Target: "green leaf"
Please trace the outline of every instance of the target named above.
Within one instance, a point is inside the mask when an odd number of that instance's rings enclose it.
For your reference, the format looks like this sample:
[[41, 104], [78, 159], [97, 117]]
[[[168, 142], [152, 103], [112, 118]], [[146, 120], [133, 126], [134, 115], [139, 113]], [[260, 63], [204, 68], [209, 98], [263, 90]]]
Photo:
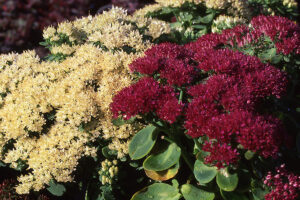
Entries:
[[128, 164], [132, 167], [137, 168], [139, 167], [139, 163], [137, 162], [133, 162], [135, 161], [131, 162]]
[[194, 25], [190, 26], [193, 27], [195, 29], [206, 29], [206, 26], [204, 25]]
[[106, 146], [102, 148], [102, 153], [105, 158], [113, 158], [114, 156], [114, 151], [108, 148], [110, 147]]
[[254, 157], [255, 153], [255, 152], [250, 151], [249, 149], [247, 152], [246, 151], [244, 155], [247, 160], [250, 160]]
[[120, 117], [116, 118], [118, 119], [113, 119], [112, 121], [113, 125], [118, 126], [118, 127], [124, 125], [125, 123], [125, 121]]
[[276, 55], [271, 58], [271, 63], [273, 64], [277, 64], [282, 60], [283, 56], [281, 55]]
[[174, 8], [168, 7], [163, 7], [161, 11], [160, 12], [161, 15], [165, 15], [172, 14], [172, 13], [174, 10]]
[[17, 161], [17, 168], [16, 166], [15, 170], [20, 171], [21, 171], [25, 170], [28, 166], [26, 163], [26, 161], [19, 159]]
[[154, 145], [156, 141], [158, 133], [156, 127], [150, 125], [146, 127], [140, 131], [134, 136], [130, 142], [129, 147], [129, 156], [132, 158], [130, 159], [137, 160], [142, 158], [145, 156], [150, 152]]
[[202, 162], [198, 160], [196, 160], [194, 167], [194, 173], [195, 177], [200, 184], [203, 184], [208, 183], [214, 179], [217, 174], [217, 168], [215, 167], [211, 167], [206, 165]]
[[239, 180], [237, 173], [231, 174], [225, 169], [221, 169], [217, 174], [216, 181], [219, 187], [223, 190], [228, 192], [233, 191], [235, 190], [238, 184], [238, 180]]
[[186, 200], [213, 200], [215, 198], [215, 194], [211, 192], [208, 192], [204, 190], [198, 188], [192, 185], [188, 184], [183, 184], [181, 188], [181, 191], [185, 199]]
[[260, 54], [259, 53], [259, 57], [263, 60], [267, 61], [271, 60], [275, 55], [276, 57], [276, 48], [273, 48], [269, 49], [265, 51]]
[[178, 161], [175, 165], [168, 169], [162, 171], [158, 171], [146, 170], [145, 168], [145, 174], [150, 178], [153, 180], [160, 181], [165, 181], [170, 179], [174, 177], [178, 172], [180, 165]]
[[135, 193], [131, 199], [132, 200], [179, 200], [181, 196], [181, 195], [178, 190], [178, 189], [170, 185], [163, 183], [155, 183]]
[[211, 13], [205, 16], [200, 18], [200, 22], [207, 24], [211, 22], [212, 22], [213, 19], [215, 15], [215, 13]]
[[180, 187], [179, 186], [179, 184], [177, 180], [176, 179], [172, 179], [171, 183], [172, 181], [172, 186], [176, 188]]
[[43, 41], [45, 42], [40, 42], [39, 45], [44, 46], [48, 46], [48, 42]]
[[254, 56], [255, 51], [254, 50], [253, 48], [249, 48], [247, 49], [243, 49], [242, 52], [249, 55]]
[[193, 15], [187, 12], [181, 12], [180, 11], [179, 16], [181, 19], [181, 21], [191, 21], [193, 19]]
[[225, 200], [249, 200], [246, 195], [234, 192], [228, 192], [221, 190], [220, 191], [221, 195], [224, 199]]
[[173, 22], [175, 23], [170, 23], [170, 27], [173, 28], [178, 28], [182, 27], [182, 23], [180, 22]]
[[163, 151], [156, 154], [153, 154], [146, 158], [143, 164], [144, 169], [148, 170], [157, 171], [162, 171], [167, 169], [171, 167], [176, 164], [179, 160], [181, 153], [181, 149], [174, 143], [170, 144], [169, 144], [167, 148], [166, 147]]
[[4, 162], [0, 161], [0, 167], [6, 167], [6, 164]]
[[61, 196], [65, 193], [66, 189], [64, 185], [60, 184], [54, 182], [54, 180], [51, 180], [49, 184], [49, 187], [47, 189], [50, 193], [56, 196]]

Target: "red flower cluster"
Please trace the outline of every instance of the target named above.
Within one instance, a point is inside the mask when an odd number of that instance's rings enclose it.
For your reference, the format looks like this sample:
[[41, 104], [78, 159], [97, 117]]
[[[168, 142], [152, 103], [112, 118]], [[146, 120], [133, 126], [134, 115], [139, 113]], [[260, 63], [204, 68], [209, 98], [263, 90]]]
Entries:
[[195, 73], [194, 68], [189, 62], [193, 55], [191, 51], [189, 51], [181, 46], [174, 44], [168, 43], [164, 43], [154, 46], [153, 48], [149, 49], [145, 52], [145, 57], [140, 58], [135, 61], [129, 66], [132, 71], [142, 73], [140, 74], [152, 75], [155, 73], [160, 74], [160, 78], [166, 79], [169, 85], [174, 85], [181, 86], [185, 84], [189, 84], [193, 80]]
[[294, 49], [296, 54], [300, 54], [300, 27], [296, 24], [290, 20], [286, 18], [278, 16], [260, 16], [252, 19], [251, 24], [255, 30], [255, 34], [259, 35], [263, 35], [263, 34], [270, 37], [272, 41], [274, 41], [276, 46], [278, 50], [278, 52], [281, 52], [286, 55], [290, 54]]
[[[244, 148], [260, 154], [265, 157], [276, 157], [282, 142], [283, 131], [281, 121], [267, 114], [261, 114], [256, 110], [267, 97], [279, 98], [285, 93], [287, 84], [286, 74], [275, 67], [263, 63], [256, 57], [246, 55], [242, 53], [227, 49], [217, 49], [218, 46], [226, 44], [229, 38], [239, 38], [240, 45], [245, 44], [254, 38], [247, 35], [248, 27], [240, 26], [222, 35], [218, 34], [211, 34], [203, 36], [196, 42], [183, 46], [167, 43], [154, 46], [145, 52], [145, 56], [136, 60], [130, 66], [130, 70], [146, 75], [134, 85], [124, 89], [114, 97], [111, 108], [115, 118], [121, 115], [126, 119], [139, 114], [153, 112], [155, 116], [170, 123], [176, 122], [179, 117], [184, 120], [183, 126], [187, 130], [187, 134], [193, 137], [207, 136], [214, 143], [206, 143], [203, 149], [211, 154], [205, 158], [205, 162], [221, 167], [237, 163], [239, 156], [237, 148], [238, 143]], [[179, 89], [185, 91], [183, 99], [179, 101], [178, 96]]]
[[285, 165], [281, 165], [277, 170], [277, 174], [273, 175], [271, 174], [273, 173], [269, 172], [265, 179], [264, 184], [272, 188], [272, 191], [266, 195], [265, 194], [265, 199], [268, 200], [283, 200], [281, 199], [290, 200], [294, 200], [298, 199], [300, 190], [300, 177], [293, 174], [293, 173], [289, 172], [285, 169]]
[[[195, 53], [194, 57], [199, 63], [198, 68], [205, 71], [212, 71], [215, 73], [204, 82], [191, 87], [188, 92], [193, 98], [186, 111], [186, 115], [185, 128], [189, 131], [186, 133], [193, 137], [207, 136], [211, 139], [217, 139], [220, 146], [232, 142], [233, 139], [245, 148], [255, 152], [260, 152], [264, 157], [275, 156], [279, 149], [281, 142], [282, 129], [280, 121], [270, 116], [261, 116], [255, 112], [257, 106], [264, 98], [272, 95], [278, 98], [285, 92], [287, 81], [284, 73], [274, 67], [261, 63], [259, 59], [255, 57], [245, 55], [241, 53], [225, 49], [218, 50], [210, 49], [200, 49]], [[210, 159], [212, 160], [214, 154], [211, 154]], [[214, 160], [218, 160], [217, 156]]]
[[175, 92], [171, 87], [167, 86], [160, 86], [159, 83], [152, 78], [148, 77], [144, 77], [134, 84], [126, 88], [121, 91], [113, 98], [113, 102], [111, 105], [111, 110], [114, 116], [117, 117], [121, 115], [127, 120], [136, 115], [141, 114], [145, 114], [151, 112], [157, 112], [158, 117], [171, 123], [175, 122], [177, 117], [181, 114], [182, 109], [183, 105], [178, 103]]
[[197, 49], [205, 47], [206, 49], [217, 48], [223, 45], [229, 45], [233, 47], [242, 47], [253, 42], [257, 42], [261, 38], [266, 36], [270, 38], [274, 43], [277, 49], [277, 52], [287, 55], [293, 52], [296, 54], [300, 54], [300, 27], [292, 21], [286, 18], [278, 16], [260, 16], [254, 17], [251, 21], [251, 26], [250, 28], [244, 25], [240, 25], [233, 28], [224, 30], [221, 34], [212, 33], [204, 36], [200, 38], [195, 42], [197, 44], [189, 44], [188, 46], [194, 49]]
[[204, 162], [207, 164], [212, 164], [216, 166], [218, 168], [222, 168], [227, 166], [231, 164], [236, 164], [238, 160], [238, 156], [239, 154], [236, 149], [232, 149], [231, 146], [230, 146], [226, 144], [223, 144], [208, 142], [206, 143], [205, 143], [202, 149], [203, 150], [211, 153], [209, 154], [211, 155], [206, 156]]

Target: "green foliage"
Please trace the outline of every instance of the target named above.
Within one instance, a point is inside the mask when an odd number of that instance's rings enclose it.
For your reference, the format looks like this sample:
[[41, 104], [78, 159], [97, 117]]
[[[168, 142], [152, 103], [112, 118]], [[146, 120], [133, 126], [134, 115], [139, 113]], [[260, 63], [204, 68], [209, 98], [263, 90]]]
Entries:
[[129, 147], [129, 157], [130, 155], [131, 159], [136, 160], [140, 159], [144, 157], [150, 152], [154, 145], [156, 141], [157, 135], [158, 133], [156, 127], [152, 126], [147, 126], [136, 134], [132, 139], [130, 142]]
[[144, 169], [148, 170], [159, 171], [165, 170], [171, 167], [176, 164], [179, 160], [181, 153], [181, 149], [174, 143], [167, 145], [167, 148], [165, 148], [159, 151], [159, 153], [153, 154], [146, 158], [143, 164]]
[[67, 58], [67, 57], [71, 55], [67, 55], [60, 53], [56, 54], [51, 54], [45, 57], [44, 59], [51, 62], [61, 62]]
[[62, 196], [66, 191], [66, 189], [64, 185], [56, 183], [54, 180], [51, 180], [49, 183], [49, 187], [47, 189], [49, 192], [55, 196]]
[[178, 173], [180, 166], [179, 162], [178, 161], [175, 165], [168, 169], [161, 171], [155, 171], [149, 170], [145, 170], [145, 174], [150, 178], [153, 180], [160, 181], [165, 181], [170, 179], [174, 177]]
[[175, 187], [164, 183], [155, 183], [141, 190], [134, 194], [131, 200], [179, 200], [181, 196], [181, 195], [179, 192], [178, 188]]
[[228, 192], [233, 191], [235, 190], [238, 185], [239, 178], [237, 173], [231, 174], [225, 169], [223, 169], [217, 173], [216, 181], [218, 185], [220, 188], [221, 189]]
[[4, 162], [0, 161], [0, 167], [6, 167], [6, 164]]
[[113, 192], [112, 186], [110, 185], [105, 185], [100, 187], [101, 191], [101, 193], [96, 200], [116, 200], [116, 199], [113, 194], [112, 192]]
[[205, 184], [210, 182], [214, 179], [218, 172], [216, 167], [211, 167], [206, 165], [202, 162], [198, 160], [196, 160], [194, 167], [194, 173], [195, 177], [200, 184]]
[[181, 191], [185, 199], [186, 200], [213, 200], [215, 198], [215, 194], [211, 192], [208, 192], [204, 190], [198, 188], [190, 184], [185, 184], [181, 186]]
[[117, 152], [113, 150], [112, 150], [108, 148], [110, 147], [107, 146], [103, 147], [101, 151], [103, 156], [108, 159], [112, 159], [116, 156]]
[[[157, 11], [148, 13], [146, 16], [170, 22], [170, 25], [173, 31], [173, 41], [180, 44], [184, 44], [195, 40], [201, 36], [207, 33], [211, 32], [211, 26], [213, 21], [218, 15], [220, 12], [212, 9], [208, 9], [201, 4], [196, 5], [195, 3], [186, 2], [180, 7], [164, 7]], [[172, 22], [175, 18], [176, 22]]]
[[132, 117], [131, 119], [127, 120], [125, 120], [121, 117], [117, 118], [112, 120], [113, 125], [118, 126], [118, 127], [123, 125], [126, 124], [131, 124], [135, 121], [136, 117]]
[[249, 150], [247, 151], [246, 151], [244, 155], [247, 160], [250, 160], [255, 156], [255, 152], [253, 152]]

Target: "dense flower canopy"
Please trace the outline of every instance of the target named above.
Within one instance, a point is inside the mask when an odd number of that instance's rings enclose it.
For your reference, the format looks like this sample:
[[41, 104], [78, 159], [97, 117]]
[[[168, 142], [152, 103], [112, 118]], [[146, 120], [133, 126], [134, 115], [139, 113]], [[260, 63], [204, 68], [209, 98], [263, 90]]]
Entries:
[[[184, 119], [184, 128], [187, 129], [187, 134], [195, 138], [205, 136], [211, 140], [216, 139], [217, 143], [207, 144], [204, 149], [211, 153], [206, 159], [206, 163], [223, 163], [227, 165], [237, 163], [238, 159], [237, 146], [230, 146], [233, 140], [244, 148], [260, 154], [265, 157], [276, 156], [281, 145], [284, 132], [280, 120], [266, 113], [261, 113], [257, 110], [266, 98], [279, 98], [285, 93], [287, 85], [286, 73], [268, 64], [264, 64], [256, 57], [247, 55], [227, 49], [214, 49], [214, 45], [201, 47], [198, 43], [206, 39], [200, 38], [198, 42], [183, 46], [167, 43], [155, 46], [146, 51], [144, 57], [139, 58], [130, 65], [130, 70], [146, 75], [136, 83], [124, 89], [114, 97], [111, 108], [115, 118], [121, 115], [126, 119], [139, 115], [144, 115], [152, 113], [162, 120], [172, 123], [179, 123], [179, 118]], [[217, 151], [231, 152], [232, 157], [218, 157]], [[183, 89], [187, 92], [182, 100], [182, 95]], [[220, 168], [224, 165], [215, 164]]]

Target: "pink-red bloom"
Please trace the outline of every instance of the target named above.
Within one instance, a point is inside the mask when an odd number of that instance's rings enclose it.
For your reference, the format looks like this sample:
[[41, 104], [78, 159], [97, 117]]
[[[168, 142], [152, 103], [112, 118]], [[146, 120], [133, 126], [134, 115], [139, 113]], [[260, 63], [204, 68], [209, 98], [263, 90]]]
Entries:
[[[267, 98], [279, 98], [285, 93], [287, 86], [286, 73], [268, 64], [262, 63], [259, 58], [228, 49], [222, 47], [237, 45], [239, 47], [256, 41], [261, 37], [269, 36], [277, 46], [280, 41], [290, 38], [291, 34], [273, 34], [274, 30], [278, 32], [281, 25], [274, 25], [268, 21], [264, 24], [265, 17], [261, 16], [253, 20], [253, 27], [238, 26], [233, 29], [226, 30], [221, 34], [209, 34], [199, 38], [196, 42], [182, 46], [169, 43], [165, 43], [154, 46], [145, 52], [145, 56], [136, 60], [130, 65], [130, 69], [146, 76], [130, 87], [124, 89], [114, 97], [111, 108], [115, 118], [121, 115], [126, 119], [139, 114], [146, 114], [152, 111], [153, 116], [172, 124], [178, 121], [187, 130], [187, 134], [194, 138], [204, 136], [211, 141], [205, 144], [203, 150], [210, 153], [205, 159], [205, 163], [210, 163], [220, 168], [231, 164], [235, 164], [239, 161], [238, 145], [246, 150], [250, 150], [264, 157], [276, 157], [282, 144], [285, 133], [279, 120], [269, 114], [262, 114], [259, 109]], [[284, 30], [291, 30], [292, 36], [297, 30], [294, 25], [282, 25]], [[271, 18], [272, 22], [284, 23], [287, 19]], [[184, 91], [184, 98], [179, 100], [179, 91]]]
[[134, 84], [126, 88], [121, 91], [113, 98], [113, 102], [111, 105], [111, 110], [115, 118], [121, 115], [127, 120], [137, 115], [141, 114], [145, 114], [151, 112], [156, 112], [157, 116], [161, 119], [166, 121], [170, 123], [174, 123], [179, 115], [180, 116], [183, 108], [183, 104], [178, 103], [178, 100], [174, 91], [174, 89], [169, 86], [162, 86], [156, 81], [152, 78], [148, 77], [144, 77]]
[[225, 167], [233, 164], [233, 165], [237, 163], [239, 154], [237, 151], [237, 149], [234, 149], [230, 146], [226, 144], [222, 144], [215, 142], [208, 142], [203, 145], [203, 150], [210, 153], [208, 156], [206, 156], [204, 160], [205, 164], [212, 164], [218, 168], [223, 168]]
[[136, 83], [122, 90], [116, 95], [114, 96], [113, 101], [111, 105], [111, 110], [115, 118], [121, 115], [127, 120], [136, 115], [140, 114], [144, 114], [154, 110], [158, 107], [157, 101], [161, 93], [161, 89], [158, 82], [152, 78], [146, 77], [141, 79]]
[[165, 79], [169, 85], [182, 86], [190, 83], [193, 79], [195, 75], [195, 70], [194, 66], [190, 64], [190, 61], [193, 56], [193, 52], [179, 45], [168, 43], [163, 43], [149, 49], [145, 52], [145, 56], [137, 59], [129, 66], [131, 71], [152, 76], [155, 73], [160, 75], [160, 78]]
[[220, 34], [214, 33], [205, 35], [201, 37], [195, 42], [187, 45], [187, 47], [193, 50], [202, 49], [214, 49], [221, 48], [226, 46], [233, 47], [243, 47], [252, 43], [256, 43], [261, 39], [267, 37], [272, 41], [277, 49], [277, 53], [282, 53], [285, 55], [292, 54], [290, 53], [300, 54], [300, 27], [292, 21], [286, 18], [278, 16], [257, 16], [252, 19], [250, 23], [251, 24], [250, 28], [244, 25], [239, 25], [231, 29], [226, 29]]
[[296, 175], [286, 170], [285, 165], [282, 165], [276, 170], [276, 174], [271, 174], [273, 173], [269, 172], [264, 181], [264, 184], [268, 186], [272, 189], [271, 192], [266, 195], [265, 194], [265, 199], [268, 200], [295, 200], [299, 198], [300, 188], [300, 176], [296, 176]]

